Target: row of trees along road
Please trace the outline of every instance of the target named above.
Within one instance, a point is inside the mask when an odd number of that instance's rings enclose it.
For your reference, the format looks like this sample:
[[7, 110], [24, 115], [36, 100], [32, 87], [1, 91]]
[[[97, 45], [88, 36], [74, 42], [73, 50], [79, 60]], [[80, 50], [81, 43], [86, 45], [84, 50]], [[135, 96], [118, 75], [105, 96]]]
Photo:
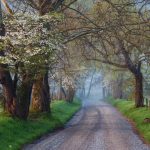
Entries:
[[141, 1], [127, 0], [128, 1], [106, 0], [100, 1], [96, 2], [90, 10], [82, 12], [82, 16], [80, 19], [80, 24], [78, 24], [78, 28], [83, 29], [77, 34], [71, 33], [71, 40], [73, 40], [80, 37], [80, 38], [85, 46], [83, 50], [83, 55], [87, 60], [96, 61], [109, 65], [111, 65], [115, 67], [124, 69], [124, 71], [129, 71], [133, 76], [135, 80], [135, 107], [144, 107], [143, 86], [143, 75], [141, 70], [143, 65], [149, 65], [149, 59], [150, 41], [149, 43], [150, 35], [150, 25], [149, 14], [150, 16], [149, 8], [149, 4], [146, 0]]
[[[55, 11], [63, 11], [66, 9], [65, 4], [63, 8], [64, 1], [49, 1], [45, 0], [31, 1], [26, 0], [22, 1], [9, 1], [9, 3], [14, 10], [12, 12], [5, 0], [6, 7], [10, 15], [6, 14], [3, 17], [3, 24], [5, 24], [5, 28], [2, 28], [6, 30], [1, 39], [1, 52], [0, 79], [3, 89], [5, 100], [5, 111], [9, 113], [14, 117], [17, 117], [23, 119], [27, 119], [29, 113], [30, 105], [30, 100], [32, 97], [32, 110], [36, 111], [45, 112], [50, 112], [50, 98], [48, 78], [49, 76], [49, 72], [53, 66], [57, 66], [59, 58], [59, 54], [63, 52], [63, 36], [58, 26], [63, 22], [63, 16]], [[68, 1], [66, 5], [68, 6], [76, 1]], [[67, 92], [71, 92], [73, 97], [75, 92], [74, 93], [72, 89]], [[48, 13], [51, 12], [51, 14]]]
[[[67, 83], [67, 92], [72, 94], [66, 94], [69, 100], [73, 98], [76, 88], [76, 86], [79, 82], [84, 71], [79, 71], [89, 64], [84, 60], [93, 61], [122, 69], [131, 73], [135, 79], [135, 107], [141, 107], [144, 105], [143, 90], [143, 82], [142, 65], [148, 64], [149, 60], [149, 48], [150, 44], [149, 39], [150, 24], [149, 19], [149, 3], [145, 0], [138, 1], [130, 0], [119, 0], [88, 1], [83, 5], [75, 0], [56, 0], [52, 1], [46, 0], [25, 0], [21, 1], [7, 0], [9, 1], [3, 0], [3, 3], [8, 13], [1, 15], [1, 26], [3, 30], [1, 32], [0, 49], [1, 47], [0, 56], [1, 61], [0, 66], [0, 81], [2, 85], [5, 99], [5, 111], [16, 117], [23, 119], [27, 119], [29, 112], [31, 101], [32, 103], [31, 107], [34, 111], [43, 112], [50, 112], [50, 96], [48, 79], [50, 74], [53, 73], [56, 78], [60, 77], [60, 85]], [[89, 2], [93, 2], [90, 7], [86, 7]], [[12, 10], [8, 7], [10, 3]]]

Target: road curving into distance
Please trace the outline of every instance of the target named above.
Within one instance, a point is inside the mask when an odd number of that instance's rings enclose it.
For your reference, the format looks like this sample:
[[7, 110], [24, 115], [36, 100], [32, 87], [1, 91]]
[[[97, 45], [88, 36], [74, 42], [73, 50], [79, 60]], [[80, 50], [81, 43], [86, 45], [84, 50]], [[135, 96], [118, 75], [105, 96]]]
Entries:
[[133, 130], [130, 124], [115, 108], [108, 104], [104, 102], [100, 101], [98, 101], [91, 103], [91, 101], [84, 101], [83, 103], [83, 107], [68, 123], [64, 129], [55, 133], [53, 133], [46, 137], [40, 139], [32, 144], [30, 144], [23, 148], [23, 150], [150, 150], [150, 147], [142, 142], [142, 141], [138, 136]]

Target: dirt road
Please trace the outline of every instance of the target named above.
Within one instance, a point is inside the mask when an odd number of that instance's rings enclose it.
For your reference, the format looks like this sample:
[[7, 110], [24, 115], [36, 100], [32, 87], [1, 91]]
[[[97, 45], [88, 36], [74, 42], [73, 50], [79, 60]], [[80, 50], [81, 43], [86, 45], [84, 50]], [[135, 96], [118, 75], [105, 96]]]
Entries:
[[150, 150], [150, 147], [144, 144], [143, 143], [140, 139], [134, 132], [132, 129], [131, 125], [123, 118], [117, 110], [108, 104], [103, 102], [99, 102], [99, 105], [84, 105], [84, 107], [75, 115], [71, 121], [67, 124], [65, 129], [53, 134], [52, 134], [45, 138], [40, 140], [33, 144], [31, 144], [24, 148], [24, 150]]

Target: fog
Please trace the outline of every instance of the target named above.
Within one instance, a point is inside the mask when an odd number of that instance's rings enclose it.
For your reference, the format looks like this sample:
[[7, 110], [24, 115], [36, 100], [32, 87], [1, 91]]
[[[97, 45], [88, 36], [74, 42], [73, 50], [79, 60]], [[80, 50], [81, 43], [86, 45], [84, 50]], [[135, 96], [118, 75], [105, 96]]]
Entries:
[[[94, 75], [89, 75], [85, 82], [84, 89], [85, 89], [84, 94], [81, 94], [81, 90], [83, 89], [79, 89], [77, 93], [77, 95], [82, 101], [83, 106], [92, 105], [96, 105], [101, 101], [103, 100], [103, 88], [102, 81], [101, 77], [102, 78], [100, 73], [94, 73]], [[91, 85], [91, 89], [90, 87]]]

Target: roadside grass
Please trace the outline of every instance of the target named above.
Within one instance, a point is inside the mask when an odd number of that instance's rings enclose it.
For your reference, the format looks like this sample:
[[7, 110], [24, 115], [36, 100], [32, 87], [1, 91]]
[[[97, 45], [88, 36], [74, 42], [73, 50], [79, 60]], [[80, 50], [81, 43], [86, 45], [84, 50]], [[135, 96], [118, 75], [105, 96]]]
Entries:
[[150, 143], [150, 123], [145, 123], [142, 121], [146, 118], [150, 118], [150, 109], [146, 108], [147, 107], [140, 108], [136, 108], [134, 107], [134, 103], [133, 101], [121, 100], [118, 99], [116, 100], [109, 99], [108, 101], [114, 106], [117, 107], [120, 112], [128, 118], [134, 122], [135, 126], [144, 139], [147, 143]]
[[24, 144], [29, 143], [45, 134], [49, 132], [51, 132], [55, 129], [63, 127], [66, 122], [72, 117], [75, 112], [79, 109], [81, 105], [79, 101], [77, 100], [76, 100], [72, 103], [68, 103], [64, 101], [53, 101], [51, 107], [52, 111], [51, 115], [49, 114], [31, 114], [28, 120], [29, 121], [23, 121], [16, 119], [12, 119], [12, 118], [2, 114], [0, 114], [0, 150], [17, 150], [21, 148]]

